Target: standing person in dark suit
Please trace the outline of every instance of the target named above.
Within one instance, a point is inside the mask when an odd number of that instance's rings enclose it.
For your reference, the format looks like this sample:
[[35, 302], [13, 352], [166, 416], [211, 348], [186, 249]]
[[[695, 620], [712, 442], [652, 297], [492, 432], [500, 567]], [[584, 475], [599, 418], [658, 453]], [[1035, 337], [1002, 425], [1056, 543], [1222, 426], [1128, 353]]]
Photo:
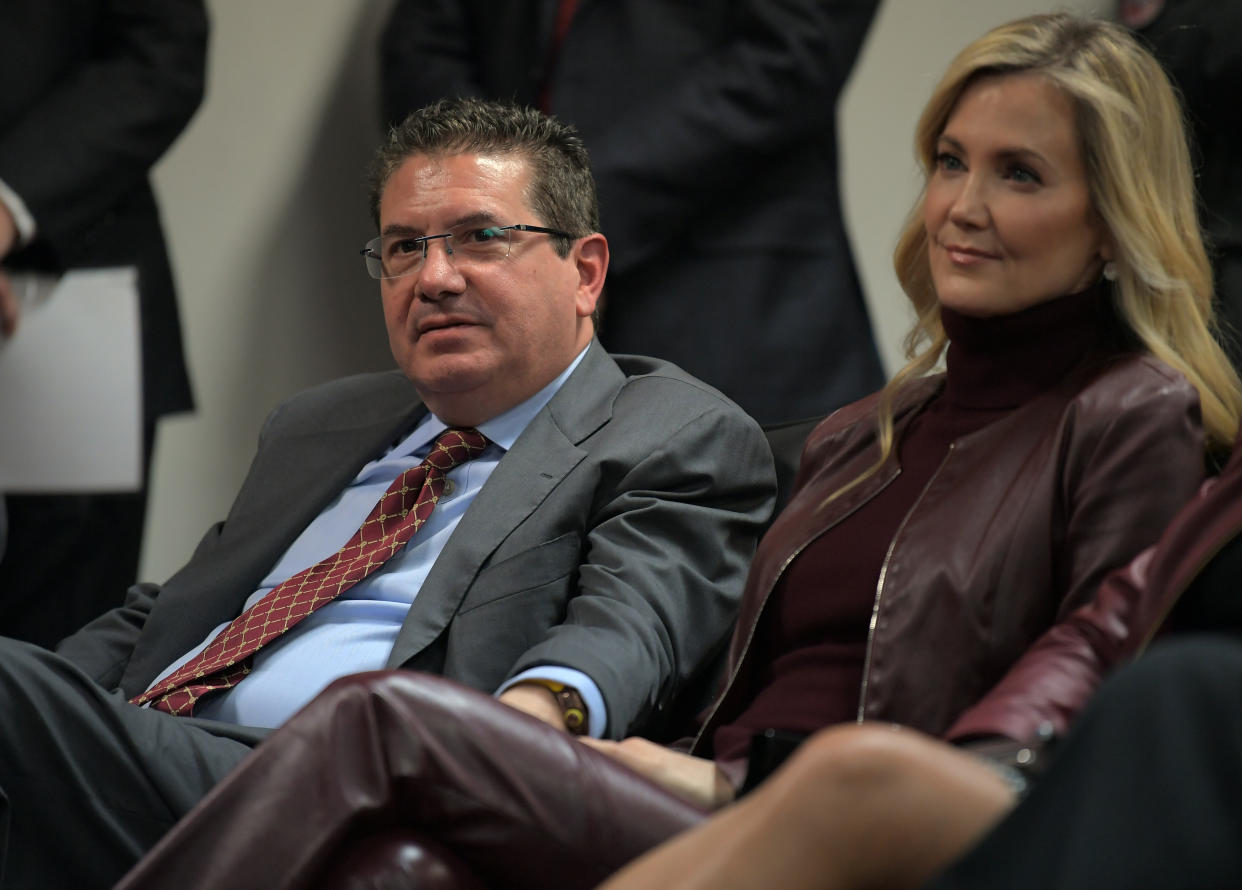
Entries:
[[[657, 719], [729, 633], [756, 538], [771, 511], [775, 489], [771, 454], [760, 428], [724, 396], [662, 360], [607, 354], [595, 339], [592, 315], [609, 263], [585, 150], [572, 131], [532, 110], [474, 102], [424, 108], [394, 133], [377, 158], [372, 199], [379, 235], [364, 247], [366, 268], [378, 282], [392, 352], [400, 370], [350, 377], [293, 396], [265, 424], [254, 462], [226, 520], [209, 530], [190, 561], [164, 584], [131, 587], [126, 602], [60, 643], [56, 653], [0, 638], [0, 825], [0, 887], [107, 887], [249, 751], [251, 746], [339, 676], [385, 667], [444, 675], [548, 722], [559, 732], [619, 737]], [[356, 749], [345, 759], [364, 769], [371, 755]], [[43, 841], [55, 836], [73, 855]]]
[[612, 258], [600, 337], [610, 350], [655, 355], [672, 361], [725, 392], [762, 423], [821, 415], [882, 386], [883, 376], [842, 218], [835, 108], [878, 4], [877, 0], [769, 2], [765, 0], [709, 0], [692, 4], [657, 0], [511, 0], [502, 4], [463, 0], [398, 0], [382, 38], [384, 110], [389, 122], [440, 96], [480, 95], [539, 106], [578, 128], [592, 156]]
[[1121, 0], [1118, 6], [1121, 21], [1144, 37], [1181, 92], [1193, 140], [1202, 219], [1213, 261], [1216, 295], [1222, 324], [1221, 339], [1235, 366], [1242, 369], [1242, 164], [1242, 117], [1237, 112], [1237, 98], [1242, 89], [1242, 3], [1217, 0]]
[[136, 579], [146, 506], [146, 476], [156, 421], [162, 416], [193, 408], [171, 271], [149, 171], [187, 125], [203, 96], [208, 28], [202, 0], [12, 0], [0, 8], [0, 185], [0, 328], [3, 336], [21, 337], [21, 317], [6, 272], [29, 271], [58, 274], [70, 269], [122, 266], [137, 267], [141, 325], [144, 443], [142, 488], [130, 493], [8, 495], [9, 541], [0, 569], [0, 633], [48, 646], [120, 601], [117, 595]]

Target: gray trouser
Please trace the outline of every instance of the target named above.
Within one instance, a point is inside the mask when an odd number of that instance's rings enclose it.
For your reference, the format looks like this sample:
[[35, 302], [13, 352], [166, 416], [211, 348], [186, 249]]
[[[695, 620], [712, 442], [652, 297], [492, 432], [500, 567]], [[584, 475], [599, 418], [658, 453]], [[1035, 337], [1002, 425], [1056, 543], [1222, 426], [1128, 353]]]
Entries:
[[251, 751], [249, 746], [174, 717], [129, 705], [121, 695], [105, 691], [64, 659], [48, 651], [0, 637], [0, 888], [107, 888], [112, 886], [175, 822]]

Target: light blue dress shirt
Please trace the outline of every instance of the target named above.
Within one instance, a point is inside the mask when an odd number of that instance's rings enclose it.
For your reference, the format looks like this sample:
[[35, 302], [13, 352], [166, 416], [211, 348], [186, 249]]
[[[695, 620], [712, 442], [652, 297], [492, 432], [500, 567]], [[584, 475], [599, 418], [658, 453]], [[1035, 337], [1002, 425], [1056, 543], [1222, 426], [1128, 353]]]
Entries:
[[[563, 373], [528, 400], [477, 427], [491, 442], [480, 456], [449, 471], [445, 490], [431, 515], [406, 546], [377, 571], [325, 605], [255, 655], [251, 675], [232, 689], [213, 695], [195, 712], [197, 716], [251, 726], [272, 727], [280, 725], [335, 679], [345, 675], [384, 667], [409, 609], [431, 569], [467, 509], [508, 449], [570, 376], [585, 354], [584, 349]], [[420, 463], [447, 425], [430, 413], [415, 429], [380, 458], [365, 465], [343, 492], [315, 518], [291, 545], [244, 604], [246, 610], [289, 577], [338, 551], [351, 537], [396, 477]], [[589, 732], [598, 738], [606, 725], [605, 706], [597, 685], [579, 670], [549, 665], [525, 671], [506, 683], [497, 693], [526, 678], [537, 677], [577, 687], [589, 709]], [[151, 687], [202, 651], [228, 625], [217, 626], [200, 644], [167, 667], [152, 683]]]

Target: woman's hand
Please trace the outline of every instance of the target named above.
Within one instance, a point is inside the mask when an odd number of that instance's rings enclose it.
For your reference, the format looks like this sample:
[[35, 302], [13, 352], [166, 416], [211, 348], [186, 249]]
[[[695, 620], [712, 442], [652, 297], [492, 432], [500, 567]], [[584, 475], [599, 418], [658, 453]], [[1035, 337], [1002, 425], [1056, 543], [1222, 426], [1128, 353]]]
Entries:
[[698, 806], [708, 809], [718, 809], [734, 799], [734, 789], [726, 777], [711, 760], [682, 753], [638, 737], [630, 737], [619, 742], [581, 737], [581, 742], [613, 758], [680, 797]]

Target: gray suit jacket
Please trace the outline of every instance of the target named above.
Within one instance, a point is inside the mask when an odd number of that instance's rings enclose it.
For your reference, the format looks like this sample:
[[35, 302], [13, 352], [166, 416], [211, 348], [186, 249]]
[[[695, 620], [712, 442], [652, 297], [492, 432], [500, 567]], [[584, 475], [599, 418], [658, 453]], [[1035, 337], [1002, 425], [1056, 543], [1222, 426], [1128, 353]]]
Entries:
[[[596, 681], [608, 706], [610, 735], [619, 737], [659, 711], [730, 630], [758, 533], [772, 509], [774, 480], [770, 451], [758, 426], [723, 396], [668, 363], [643, 357], [610, 357], [596, 342], [569, 380], [516, 441], [471, 505], [427, 578], [398, 636], [388, 665], [437, 673], [490, 692], [513, 673], [544, 662], [580, 669]], [[218, 624], [231, 619], [286, 547], [368, 462], [383, 453], [427, 412], [403, 374], [392, 372], [346, 378], [299, 394], [277, 408], [264, 427], [256, 458], [226, 520], [209, 530], [189, 563], [162, 586], [136, 585], [124, 604], [62, 642], [58, 650], [103, 685], [132, 696]]]

